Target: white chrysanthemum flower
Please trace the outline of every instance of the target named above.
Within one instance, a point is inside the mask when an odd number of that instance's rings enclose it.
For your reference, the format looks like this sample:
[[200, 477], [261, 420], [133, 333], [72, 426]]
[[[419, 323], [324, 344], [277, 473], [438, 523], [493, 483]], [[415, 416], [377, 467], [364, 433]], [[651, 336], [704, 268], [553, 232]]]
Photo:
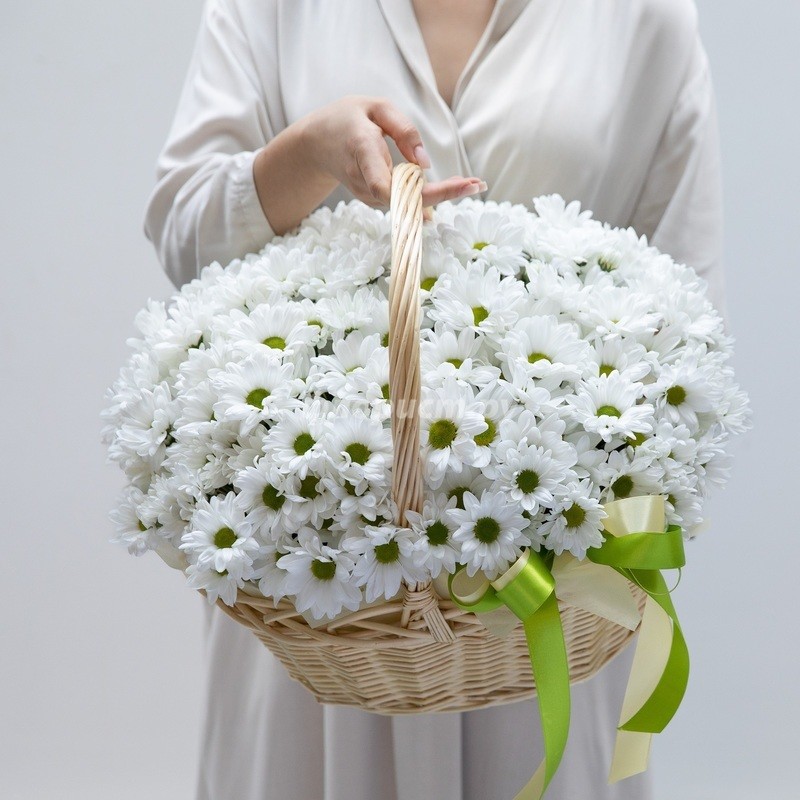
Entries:
[[375, 349], [364, 367], [355, 369], [347, 375], [347, 402], [350, 407], [357, 407], [361, 403], [369, 415], [375, 416], [383, 421], [389, 419], [391, 411], [389, 403], [390, 398], [389, 367], [388, 349], [384, 346]]
[[422, 512], [406, 511], [406, 517], [411, 528], [418, 537], [413, 547], [415, 563], [433, 578], [437, 577], [443, 569], [450, 574], [454, 572], [459, 555], [459, 551], [452, 537], [455, 529], [446, 512], [457, 507], [457, 498], [438, 493], [424, 501]]
[[252, 354], [239, 363], [233, 363], [212, 379], [212, 387], [220, 396], [213, 409], [216, 417], [222, 421], [239, 423], [241, 432], [248, 433], [262, 421], [274, 421], [280, 411], [301, 407], [298, 397], [304, 388], [304, 382], [293, 377], [293, 367], [289, 364], [283, 364], [269, 356]]
[[[521, 319], [502, 341], [502, 355], [497, 354], [505, 363], [513, 359], [530, 376], [536, 378], [545, 378], [556, 377], [558, 383], [567, 380], [575, 381], [588, 372], [592, 353], [589, 344], [580, 338], [579, 329], [573, 324], [559, 322], [557, 318], [550, 316], [538, 316]], [[512, 375], [506, 374], [507, 379], [511, 379]]]
[[649, 296], [636, 294], [625, 288], [608, 286], [603, 288], [593, 287], [583, 290], [584, 303], [579, 313], [579, 320], [584, 327], [594, 331], [598, 336], [640, 336], [656, 330], [661, 317], [653, 312], [652, 301]]
[[363, 335], [361, 331], [356, 330], [345, 337], [334, 340], [332, 346], [332, 354], [314, 357], [307, 380], [309, 388], [316, 392], [327, 393], [342, 399], [348, 398], [351, 392], [351, 380], [385, 349], [381, 345], [380, 334]]
[[469, 328], [499, 341], [518, 320], [525, 296], [523, 284], [512, 277], [502, 277], [500, 272], [494, 267], [486, 269], [479, 265], [471, 265], [458, 279], [448, 275], [442, 275], [431, 292], [432, 305], [427, 312], [432, 320], [442, 322], [458, 330]]
[[334, 297], [325, 298], [316, 303], [320, 320], [329, 328], [341, 335], [358, 330], [365, 334], [380, 333], [384, 345], [383, 337], [388, 335], [388, 298], [379, 295], [370, 287], [361, 287], [354, 291], [342, 291]]
[[648, 362], [646, 349], [634, 339], [623, 337], [614, 337], [605, 339], [599, 339], [594, 342], [591, 357], [596, 367], [593, 366], [593, 373], [598, 376], [603, 375], [608, 375], [615, 370], [623, 375], [629, 382], [640, 382], [653, 369], [652, 364]]
[[252, 571], [253, 559], [259, 551], [259, 544], [253, 537], [252, 525], [245, 519], [245, 510], [235, 494], [229, 493], [223, 498], [213, 496], [207, 501], [203, 499], [199, 500], [186, 532], [182, 537], [180, 549], [185, 551], [192, 561], [204, 569], [213, 569], [219, 572], [226, 570], [233, 576], [242, 577]]
[[352, 581], [353, 560], [348, 553], [322, 544], [316, 534], [311, 529], [303, 529], [298, 536], [299, 546], [288, 548], [289, 552], [278, 560], [278, 567], [288, 573], [282, 589], [288, 594], [294, 595], [296, 608], [301, 612], [309, 611], [314, 618], [333, 617], [340, 613], [343, 608], [353, 611], [361, 604], [361, 592]]
[[527, 542], [523, 532], [528, 526], [528, 521], [518, 511], [516, 506], [504, 492], [486, 491], [479, 498], [467, 491], [463, 497], [464, 509], [454, 508], [447, 512], [452, 523], [458, 527], [452, 538], [461, 545], [460, 562], [466, 565], [467, 575], [472, 576], [481, 569], [488, 579], [494, 579], [518, 558]]
[[259, 459], [255, 466], [248, 467], [238, 473], [234, 479], [234, 485], [239, 491], [239, 502], [247, 509], [247, 520], [261, 536], [262, 540], [267, 541], [274, 539], [284, 533], [290, 533], [296, 530], [292, 525], [292, 502], [287, 496], [286, 475], [282, 473], [271, 459], [264, 457]]
[[475, 452], [471, 460], [472, 465], [479, 468], [486, 468], [491, 464], [494, 452], [493, 448], [497, 446], [499, 435], [499, 426], [504, 419], [519, 413], [520, 409], [508, 384], [503, 379], [499, 379], [482, 388], [475, 394], [475, 400], [484, 406], [484, 420], [487, 426], [485, 430], [473, 437], [476, 447]]
[[117, 462], [127, 470], [128, 465], [134, 466], [138, 460], [153, 465], [153, 472], [158, 463], [165, 457], [165, 450], [169, 440], [174, 416], [177, 410], [171, 396], [169, 387], [164, 381], [149, 389], [142, 389], [135, 401], [128, 404], [124, 410], [124, 420], [117, 430], [109, 449], [109, 458]]
[[381, 485], [375, 482], [369, 483], [365, 480], [355, 485], [334, 474], [328, 473], [322, 479], [322, 484], [329, 494], [335, 498], [336, 511], [335, 515], [338, 523], [345, 529], [366, 522], [376, 523], [381, 518], [389, 518], [390, 489], [388, 483]]
[[475, 399], [472, 388], [459, 383], [453, 378], [448, 378], [440, 388], [432, 389], [423, 387], [420, 415], [420, 431], [426, 480], [431, 487], [437, 488], [448, 470], [460, 471], [465, 464], [470, 464], [476, 453], [475, 437], [488, 430], [483, 404]]
[[297, 304], [284, 301], [259, 305], [249, 315], [235, 311], [231, 312], [231, 320], [224, 325], [217, 324], [213, 331], [214, 335], [224, 340], [235, 342], [238, 347], [245, 348], [247, 352], [261, 353], [265, 351], [274, 357], [289, 360], [310, 356], [313, 351], [312, 346], [319, 336], [319, 326], [309, 325], [304, 310]]
[[485, 471], [489, 477], [497, 477], [499, 470], [511, 455], [511, 451], [515, 451], [525, 446], [539, 447], [550, 452], [552, 458], [566, 468], [572, 467], [576, 463], [577, 454], [572, 444], [564, 439], [566, 423], [555, 410], [546, 409], [543, 414], [535, 414], [529, 409], [523, 409], [516, 415], [508, 415], [500, 422], [499, 437], [494, 447], [495, 457], [492, 463]]
[[641, 449], [628, 446], [623, 450], [609, 452], [607, 461], [597, 470], [593, 471], [598, 486], [607, 488], [604, 498], [606, 502], [641, 495], [654, 495], [660, 493], [664, 471], [654, 459]]
[[[325, 520], [331, 519], [336, 511], [340, 506], [340, 501], [337, 496], [328, 490], [322, 477], [310, 471], [301, 479], [297, 473], [288, 473], [284, 475], [282, 489], [291, 502], [287, 509], [283, 509], [286, 520], [284, 526], [287, 530], [297, 530], [304, 526], [309, 526], [319, 530], [323, 525]], [[368, 493], [371, 499], [372, 494]]]
[[542, 507], [547, 508], [552, 507], [554, 500], [553, 493], [559, 485], [567, 479], [568, 473], [573, 475], [566, 465], [554, 458], [552, 452], [541, 447], [527, 445], [523, 443], [506, 451], [502, 460], [496, 467], [496, 477], [491, 490], [505, 493], [511, 502], [518, 504], [529, 513], [534, 514]]
[[524, 252], [524, 232], [519, 226], [514, 224], [503, 214], [479, 208], [456, 214], [450, 226], [441, 226], [440, 231], [444, 243], [451, 248], [460, 261], [465, 264], [475, 261], [481, 261], [497, 268], [502, 275], [515, 275], [527, 261]]
[[500, 375], [500, 368], [485, 363], [481, 357], [482, 338], [468, 327], [456, 333], [438, 324], [434, 330], [428, 329], [423, 335], [420, 357], [423, 379], [426, 385], [433, 386], [441, 385], [446, 378], [454, 378], [460, 382], [482, 387], [497, 380]]
[[205, 591], [207, 600], [212, 606], [219, 598], [228, 606], [234, 605], [239, 588], [243, 587], [245, 582], [253, 576], [253, 570], [251, 565], [244, 565], [241, 574], [231, 573], [228, 569], [217, 570], [213, 566], [196, 563], [188, 566], [185, 572], [187, 579], [187, 585], [191, 588]]
[[321, 442], [325, 429], [325, 420], [331, 409], [330, 405], [324, 401], [317, 399], [296, 409], [278, 411], [277, 420], [270, 428], [264, 440], [264, 454], [284, 473], [296, 473], [300, 479], [305, 478], [308, 470], [319, 470], [324, 468], [325, 453]]
[[254, 568], [252, 580], [257, 581], [259, 590], [264, 596], [272, 598], [276, 606], [282, 597], [286, 595], [286, 584], [287, 572], [278, 565], [279, 560], [288, 553], [288, 548], [292, 545], [282, 539], [280, 544], [269, 542], [262, 546], [259, 556], [254, 562]]
[[574, 419], [588, 431], [598, 433], [607, 443], [614, 436], [626, 438], [639, 433], [647, 434], [652, 430], [654, 418], [654, 407], [648, 403], [638, 403], [638, 399], [643, 396], [643, 385], [629, 381], [617, 372], [613, 372], [609, 375], [603, 375], [597, 378], [590, 378], [580, 384], [575, 395], [566, 398], [569, 410]]
[[140, 556], [150, 550], [154, 550], [160, 541], [155, 529], [156, 519], [143, 520], [142, 508], [147, 494], [135, 487], [128, 487], [124, 492], [116, 508], [111, 511], [109, 517], [114, 522], [116, 529], [116, 536], [112, 538], [111, 542], [125, 545], [131, 555]]
[[469, 466], [465, 466], [461, 472], [447, 472], [437, 490], [437, 495], [441, 494], [448, 499], [456, 498], [456, 507], [463, 508], [463, 496], [470, 491], [473, 495], [480, 496], [490, 488], [492, 482], [481, 469]]
[[737, 387], [731, 383], [724, 387], [717, 409], [719, 423], [727, 433], [740, 434], [752, 428], [752, 411], [750, 407], [749, 400], [745, 392]]
[[366, 481], [380, 487], [385, 485], [392, 454], [391, 432], [384, 427], [380, 420], [368, 416], [361, 411], [346, 412], [341, 408], [326, 419], [322, 447], [336, 472], [340, 483], [346, 481], [356, 487], [358, 491], [364, 490]]
[[542, 525], [541, 531], [545, 538], [546, 546], [557, 554], [568, 551], [578, 558], [583, 559], [588, 548], [600, 546], [603, 541], [602, 531], [603, 525], [602, 521], [607, 515], [595, 494], [595, 490], [590, 481], [585, 479], [578, 483], [573, 482], [559, 488], [556, 505], [548, 521]]
[[698, 354], [690, 352], [678, 361], [664, 365], [656, 382], [646, 388], [647, 397], [654, 402], [657, 416], [664, 417], [674, 423], [683, 422], [692, 432], [701, 429], [698, 414], [713, 412], [719, 399], [715, 370], [712, 365], [701, 363]]
[[424, 580], [424, 574], [414, 561], [414, 550], [415, 534], [409, 529], [386, 524], [379, 527], [368, 525], [364, 527], [364, 536], [349, 537], [342, 542], [343, 547], [350, 553], [358, 556], [353, 572], [353, 576], [356, 586], [365, 586], [365, 595], [367, 602], [371, 602], [382, 596], [388, 600], [398, 593], [402, 581], [411, 584]]
[[424, 226], [423, 231], [423, 254], [420, 275], [420, 288], [423, 293], [423, 299], [432, 290], [441, 275], [446, 274], [456, 277], [462, 273], [463, 266], [454, 255], [451, 249], [445, 245], [439, 237], [435, 227], [432, 232], [431, 226]]

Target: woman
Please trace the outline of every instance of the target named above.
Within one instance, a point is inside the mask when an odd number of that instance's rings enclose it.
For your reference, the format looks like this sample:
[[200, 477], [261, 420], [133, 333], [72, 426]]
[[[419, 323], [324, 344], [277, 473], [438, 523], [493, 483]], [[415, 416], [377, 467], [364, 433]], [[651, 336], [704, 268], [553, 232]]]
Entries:
[[[357, 198], [376, 206], [387, 206], [391, 163], [406, 158], [427, 169], [426, 205], [476, 194], [528, 204], [534, 195], [557, 192], [615, 225], [629, 225], [707, 279], [712, 300], [724, 312], [721, 254], [721, 193], [713, 86], [692, 0], [471, 0], [470, 4], [451, 0], [208, 0], [188, 75], [170, 134], [158, 162], [158, 181], [146, 211], [145, 229], [173, 283], [181, 285], [214, 259], [224, 264], [292, 228], [317, 206]], [[208, 626], [210, 664], [198, 800], [460, 800], [511, 800], [539, 762], [542, 744], [535, 701], [466, 713], [387, 718], [353, 709], [318, 705], [251, 634], [212, 608]], [[547, 800], [648, 800], [652, 777], [641, 774], [609, 787], [605, 782], [633, 648], [629, 647], [589, 682], [574, 687], [570, 741]]]

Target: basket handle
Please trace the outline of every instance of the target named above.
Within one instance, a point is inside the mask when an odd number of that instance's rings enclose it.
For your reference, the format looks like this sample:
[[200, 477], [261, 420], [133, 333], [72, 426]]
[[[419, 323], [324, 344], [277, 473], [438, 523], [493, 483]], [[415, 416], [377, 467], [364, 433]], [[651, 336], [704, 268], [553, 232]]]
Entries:
[[405, 514], [407, 510], [421, 512], [423, 500], [419, 410], [421, 392], [420, 345], [420, 281], [422, 250], [422, 189], [424, 177], [421, 167], [411, 163], [401, 163], [393, 168], [390, 201], [391, 235], [391, 280], [388, 294], [389, 308], [389, 373], [391, 424], [394, 451], [392, 497], [397, 507], [397, 525], [407, 525]]
[[[422, 190], [424, 176], [421, 167], [411, 163], [401, 163], [393, 168], [390, 201], [391, 235], [391, 280], [389, 290], [389, 371], [391, 426], [394, 451], [392, 497], [397, 507], [397, 525], [407, 526], [406, 511], [422, 511], [423, 492], [419, 410], [421, 393], [420, 338], [420, 321], [421, 317], [420, 286], [423, 217]], [[443, 615], [431, 581], [404, 586], [401, 625], [408, 626], [409, 622], [422, 618], [436, 642], [453, 642], [456, 637]]]

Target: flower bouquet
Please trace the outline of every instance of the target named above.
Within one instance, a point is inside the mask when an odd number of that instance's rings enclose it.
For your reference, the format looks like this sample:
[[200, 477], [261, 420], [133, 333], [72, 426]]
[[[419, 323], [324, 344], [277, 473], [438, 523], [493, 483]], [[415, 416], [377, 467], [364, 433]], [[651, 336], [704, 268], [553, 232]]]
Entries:
[[[391, 217], [356, 201], [316, 211], [291, 235], [276, 237], [258, 254], [207, 267], [167, 304], [151, 301], [135, 320], [141, 337], [130, 340], [133, 354], [108, 393], [103, 439], [130, 482], [113, 516], [120, 541], [136, 556], [153, 549], [223, 610], [251, 628], [320, 699], [392, 713], [473, 708], [539, 693], [541, 703], [568, 707], [563, 687], [592, 675], [630, 639], [648, 602], [668, 620], [666, 650], [684, 652], [680, 630], [658, 570], [683, 564], [682, 541], [696, 534], [709, 487], [723, 484], [729, 467], [727, 438], [748, 428], [748, 405], [729, 364], [732, 344], [695, 271], [653, 248], [631, 229], [611, 228], [557, 195], [535, 198], [533, 207], [473, 200], [438, 205], [432, 222], [422, 227], [421, 171], [403, 164], [394, 171]], [[548, 698], [536, 673], [538, 652], [569, 670]], [[549, 756], [537, 783], [540, 794], [555, 769], [566, 733], [546, 730]]]

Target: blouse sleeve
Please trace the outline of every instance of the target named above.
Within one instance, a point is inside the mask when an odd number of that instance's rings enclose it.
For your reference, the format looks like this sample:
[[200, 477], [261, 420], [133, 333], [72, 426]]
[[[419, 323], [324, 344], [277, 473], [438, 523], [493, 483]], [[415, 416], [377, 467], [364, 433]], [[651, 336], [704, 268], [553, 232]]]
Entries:
[[[249, 252], [256, 251], [275, 235], [260, 205], [253, 178], [253, 161], [258, 150], [274, 136], [262, 85], [252, 58], [252, 48], [234, 6], [227, 0], [206, 0], [194, 49], [170, 132], [156, 163], [157, 183], [146, 204], [143, 232], [154, 245], [165, 272], [177, 287], [196, 277], [202, 267], [216, 260], [224, 264]], [[275, 57], [273, 53], [259, 55], [268, 62]]]
[[631, 223], [638, 233], [646, 234], [652, 245], [669, 254], [677, 261], [689, 265], [708, 282], [708, 296], [725, 320], [727, 315], [722, 255], [723, 214], [719, 135], [715, 97], [707, 54], [695, 27], [694, 42], [684, 79], [652, 162]]

